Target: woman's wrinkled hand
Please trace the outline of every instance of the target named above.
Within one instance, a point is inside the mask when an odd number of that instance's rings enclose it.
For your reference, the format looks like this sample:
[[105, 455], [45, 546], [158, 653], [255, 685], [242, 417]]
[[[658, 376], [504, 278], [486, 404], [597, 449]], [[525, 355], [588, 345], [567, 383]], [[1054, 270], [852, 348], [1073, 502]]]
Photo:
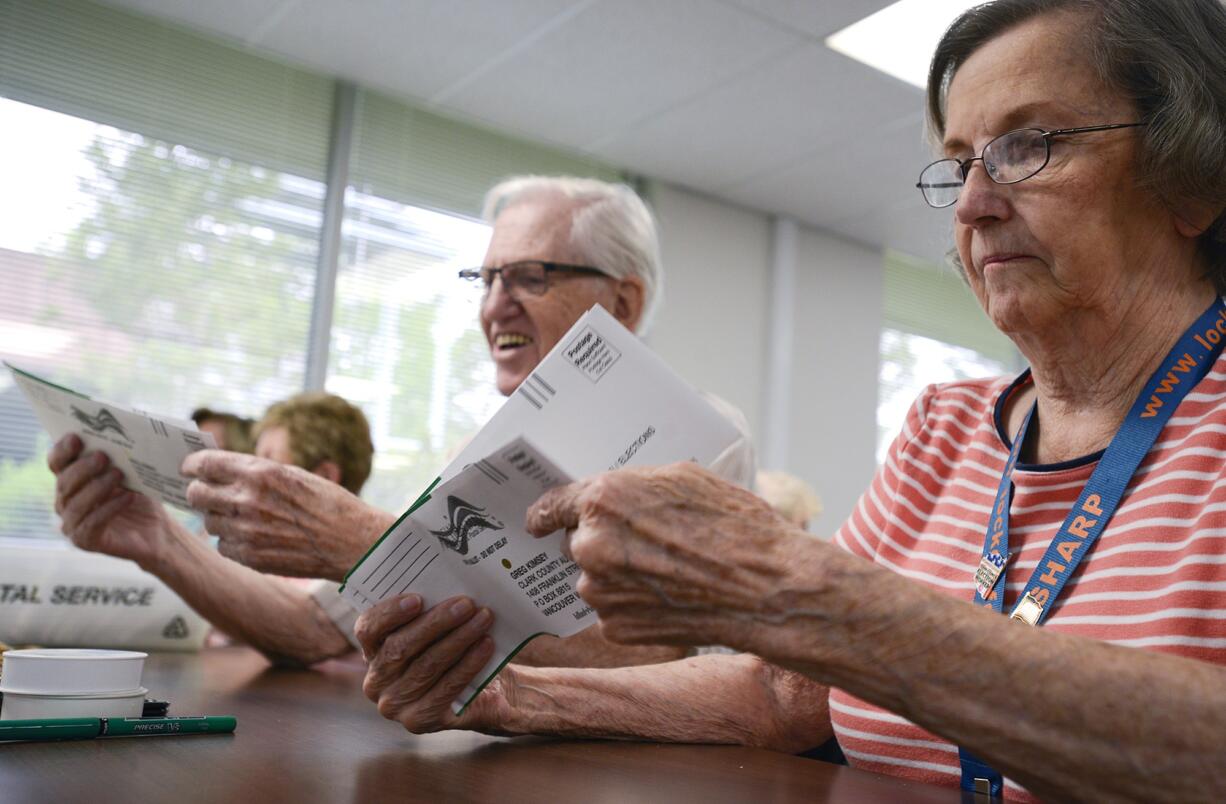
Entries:
[[58, 440], [48, 454], [48, 466], [56, 476], [55, 510], [61, 519], [61, 530], [77, 547], [135, 561], [147, 569], [154, 564], [172, 524], [161, 502], [124, 487], [122, 474], [103, 452], [85, 452], [83, 443], [77, 435], [69, 434]]
[[509, 692], [513, 685], [513, 671], [506, 667], [457, 717], [450, 706], [492, 657], [495, 645], [488, 633], [494, 619], [491, 610], [477, 607], [467, 596], [448, 599], [423, 612], [421, 597], [411, 594], [384, 600], [361, 615], [354, 630], [369, 664], [363, 687], [364, 694], [377, 705], [381, 716], [399, 722], [409, 731], [419, 734], [451, 729], [471, 729], [497, 733], [509, 710]]
[[664, 467], [623, 469], [549, 490], [528, 510], [527, 529], [539, 537], [565, 528], [569, 553], [583, 570], [575, 590], [599, 613], [605, 636], [618, 642], [746, 646], [751, 627], [774, 616], [790, 570], [790, 549], [804, 536], [754, 494], [726, 482], [693, 463], [680, 463]]
[[342, 487], [309, 471], [249, 455], [218, 450], [202, 450], [187, 456], [180, 470], [192, 480], [186, 491], [188, 503], [203, 514], [206, 531], [219, 538], [219, 551], [225, 556], [260, 571], [282, 575], [340, 580], [395, 518], [372, 507]]

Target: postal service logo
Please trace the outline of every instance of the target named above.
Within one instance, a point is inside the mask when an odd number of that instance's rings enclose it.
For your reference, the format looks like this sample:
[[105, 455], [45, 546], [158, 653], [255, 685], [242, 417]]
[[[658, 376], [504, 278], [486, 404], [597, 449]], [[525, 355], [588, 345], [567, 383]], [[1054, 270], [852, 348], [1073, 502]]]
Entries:
[[502, 522], [485, 514], [485, 509], [473, 505], [453, 495], [448, 495], [448, 526], [441, 530], [431, 530], [443, 546], [462, 555], [468, 555], [469, 540], [486, 530], [501, 530], [505, 526]]
[[96, 415], [91, 416], [72, 404], [71, 409], [72, 416], [92, 431], [101, 434], [111, 429], [127, 440], [131, 440], [111, 411], [101, 407]]

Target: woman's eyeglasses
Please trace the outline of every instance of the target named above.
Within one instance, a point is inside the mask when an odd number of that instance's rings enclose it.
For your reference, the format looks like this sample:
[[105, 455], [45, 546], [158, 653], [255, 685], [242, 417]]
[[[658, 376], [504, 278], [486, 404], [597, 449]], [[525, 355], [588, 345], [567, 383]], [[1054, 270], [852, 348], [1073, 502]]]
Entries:
[[1042, 170], [1050, 161], [1052, 137], [1143, 126], [1143, 123], [1127, 123], [1052, 130], [1033, 128], [1017, 129], [998, 136], [985, 145], [979, 156], [965, 159], [948, 158], [935, 161], [922, 170], [917, 185], [929, 205], [935, 208], [948, 207], [956, 203], [974, 162], [981, 161], [989, 178], [999, 184], [1014, 184], [1032, 177]]

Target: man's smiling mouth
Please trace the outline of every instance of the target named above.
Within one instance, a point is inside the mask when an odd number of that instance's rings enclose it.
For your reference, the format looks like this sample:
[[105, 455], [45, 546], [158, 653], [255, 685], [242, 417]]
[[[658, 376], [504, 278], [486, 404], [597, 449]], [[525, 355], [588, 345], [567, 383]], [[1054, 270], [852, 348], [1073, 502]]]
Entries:
[[526, 346], [534, 342], [534, 339], [530, 336], [518, 333], [500, 333], [494, 337], [494, 345], [496, 350], [503, 351], [509, 351]]

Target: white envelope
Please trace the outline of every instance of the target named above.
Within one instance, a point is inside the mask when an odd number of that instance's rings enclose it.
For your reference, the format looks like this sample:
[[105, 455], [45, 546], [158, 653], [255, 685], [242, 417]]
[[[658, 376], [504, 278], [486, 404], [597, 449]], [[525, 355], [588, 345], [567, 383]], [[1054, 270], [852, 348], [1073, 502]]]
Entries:
[[340, 594], [363, 612], [384, 598], [410, 592], [420, 594], [428, 607], [454, 595], [467, 595], [495, 612], [494, 657], [452, 707], [459, 712], [528, 640], [542, 633], [566, 637], [594, 624], [596, 617], [573, 590], [578, 568], [560, 553], [561, 532], [536, 540], [523, 529], [525, 512], [547, 487], [626, 466], [692, 461], [708, 467], [742, 437], [738, 429], [604, 309], [596, 305], [578, 321], [434, 483], [348, 574]]
[[179, 474], [179, 467], [190, 452], [217, 447], [212, 435], [198, 430], [194, 423], [163, 416], [155, 416], [118, 405], [95, 400], [77, 392], [62, 387], [5, 363], [30, 403], [39, 420], [55, 441], [69, 433], [76, 433], [83, 441], [86, 449], [104, 452], [123, 473], [125, 486], [186, 510], [191, 510], [185, 498], [186, 488], [190, 481]]

